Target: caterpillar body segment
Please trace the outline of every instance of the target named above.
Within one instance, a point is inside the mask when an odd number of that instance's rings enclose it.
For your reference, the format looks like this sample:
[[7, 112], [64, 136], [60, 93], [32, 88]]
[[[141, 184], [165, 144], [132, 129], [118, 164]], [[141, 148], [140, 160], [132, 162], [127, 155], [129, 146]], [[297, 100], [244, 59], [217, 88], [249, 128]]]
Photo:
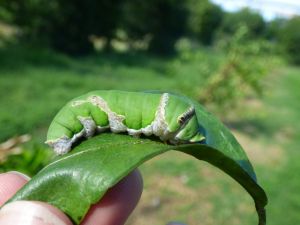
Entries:
[[147, 136], [154, 135], [158, 137], [163, 141], [167, 141], [172, 144], [191, 143], [200, 142], [204, 140], [204, 136], [200, 129], [198, 119], [196, 116], [194, 106], [184, 99], [172, 94], [166, 93], [161, 93], [126, 92], [124, 91], [111, 90], [109, 91], [94, 91], [74, 99], [65, 105], [57, 114], [51, 124], [48, 131], [46, 143], [50, 145], [57, 154], [64, 154], [71, 150], [73, 144], [83, 137], [88, 138], [98, 133], [109, 130], [114, 133], [126, 132], [130, 135], [135, 136], [145, 135]]

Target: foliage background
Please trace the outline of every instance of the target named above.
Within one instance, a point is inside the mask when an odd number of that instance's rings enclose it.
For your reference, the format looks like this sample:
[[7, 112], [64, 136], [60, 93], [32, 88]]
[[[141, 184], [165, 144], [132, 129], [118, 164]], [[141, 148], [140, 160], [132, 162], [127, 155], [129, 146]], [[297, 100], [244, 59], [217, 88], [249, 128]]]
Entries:
[[[206, 0], [197, 1], [161, 0], [146, 1], [134, 0], [90, 0], [86, 1], [2, 0], [0, 4], [0, 105], [0, 171], [17, 170], [32, 176], [51, 160], [53, 154], [44, 143], [48, 125], [55, 114], [66, 102], [74, 97], [95, 89], [158, 90], [177, 92], [198, 100], [221, 119], [234, 133], [245, 149], [256, 170], [260, 183], [266, 190], [269, 197], [268, 214], [269, 224], [296, 224], [300, 219], [300, 185], [298, 172], [300, 168], [298, 151], [300, 127], [297, 122], [300, 115], [299, 76], [300, 42], [299, 29], [300, 21], [298, 16], [288, 19], [278, 18], [266, 22], [261, 15], [247, 8], [233, 13], [224, 12], [220, 7]], [[143, 198], [127, 224], [164, 224], [169, 220], [177, 220], [190, 224], [256, 224], [256, 217], [252, 201], [241, 187], [224, 174], [209, 165], [175, 153], [169, 153], [147, 163], [140, 168], [144, 176], [145, 185]], [[282, 209], [288, 215], [282, 216]]]

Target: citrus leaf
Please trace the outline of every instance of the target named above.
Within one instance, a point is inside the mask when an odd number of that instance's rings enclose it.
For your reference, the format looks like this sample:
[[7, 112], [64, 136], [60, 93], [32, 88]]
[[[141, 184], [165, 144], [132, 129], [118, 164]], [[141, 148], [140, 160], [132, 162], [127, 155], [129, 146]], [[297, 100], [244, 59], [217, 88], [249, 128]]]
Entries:
[[196, 108], [196, 113], [205, 134], [206, 139], [205, 144], [193, 144], [172, 146], [160, 142], [160, 141], [141, 138], [134, 138], [130, 136], [120, 134], [104, 133], [82, 142], [70, 152], [58, 158], [43, 169], [35, 176], [20, 190], [16, 194], [10, 201], [23, 200], [35, 200], [47, 202], [55, 206], [64, 212], [72, 219], [75, 224], [79, 224], [84, 217], [91, 205], [99, 201], [108, 189], [112, 187], [133, 170], [145, 161], [157, 155], [170, 150], [176, 150], [191, 155], [200, 160], [206, 161], [222, 170], [242, 185], [254, 200], [259, 219], [259, 225], [264, 225], [266, 222], [265, 212], [264, 208], [267, 203], [267, 198], [265, 193], [261, 187], [257, 184], [255, 174], [251, 165], [245, 153], [239, 144], [230, 132], [215, 117], [208, 113], [198, 104], [193, 102]]
[[77, 225], [81, 221], [91, 205], [99, 201], [108, 189], [113, 186], [140, 164], [149, 159], [170, 149], [172, 146], [145, 139], [139, 139], [126, 135], [109, 134], [105, 133], [83, 142], [69, 153], [57, 158], [56, 160], [45, 167], [26, 184], [10, 201], [21, 200], [35, 200], [47, 202], [55, 206], [65, 212]]

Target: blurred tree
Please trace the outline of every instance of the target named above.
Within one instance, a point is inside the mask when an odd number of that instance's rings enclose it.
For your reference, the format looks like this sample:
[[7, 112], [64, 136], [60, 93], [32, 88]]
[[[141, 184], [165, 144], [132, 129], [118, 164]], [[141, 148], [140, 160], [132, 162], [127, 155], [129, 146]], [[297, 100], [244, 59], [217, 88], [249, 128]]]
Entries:
[[264, 34], [266, 25], [264, 20], [262, 16], [258, 13], [253, 11], [248, 8], [245, 8], [233, 13], [226, 13], [221, 28], [220, 26], [220, 30], [221, 36], [230, 34], [229, 35], [233, 34], [242, 26], [246, 26], [249, 32], [249, 38], [253, 38], [260, 37]]
[[216, 107], [224, 114], [221, 116], [227, 116], [226, 113], [233, 111], [234, 107], [239, 106], [240, 101], [244, 100], [248, 97], [262, 94], [263, 88], [262, 79], [269, 71], [270, 67], [268, 63], [272, 63], [264, 55], [264, 47], [260, 41], [250, 40], [248, 36], [250, 35], [248, 28], [244, 25], [239, 27], [239, 28], [228, 42], [224, 43], [224, 48], [226, 55], [223, 62], [217, 72], [211, 75], [204, 87], [204, 88], [199, 91], [199, 101], [209, 106]]
[[206, 0], [198, 1], [200, 0], [190, 0], [189, 6], [190, 10], [189, 23], [189, 29], [192, 34], [196, 36], [196, 38], [200, 40], [203, 44], [208, 45], [212, 43], [214, 38], [215, 33], [218, 27], [220, 26], [223, 19], [224, 13], [220, 7]]
[[296, 64], [300, 64], [300, 16], [296, 16], [288, 20], [280, 33], [280, 40], [283, 47], [287, 53], [291, 62], [292, 62]]
[[267, 40], [274, 41], [279, 41], [280, 37], [280, 33], [281, 33], [285, 25], [286, 25], [287, 19], [283, 18], [275, 18], [275, 19], [268, 22], [266, 24], [265, 36]]
[[88, 53], [92, 51], [92, 44], [89, 39], [90, 35], [104, 36], [109, 40], [111, 39], [116, 28], [120, 13], [120, 0], [113, 0], [109, 1], [105, 0], [88, 0], [84, 1], [78, 0], [54, 0], [50, 1], [44, 0], [30, 0], [26, 1], [20, 0], [2, 0], [2, 7], [6, 9], [12, 16], [9, 21], [14, 23], [23, 29], [23, 36], [28, 40], [37, 40], [47, 44], [56, 49], [71, 54], [79, 55]]
[[143, 39], [146, 35], [150, 35], [151, 37], [149, 45], [149, 51], [160, 54], [172, 54], [174, 51], [174, 46], [175, 42], [185, 31], [188, 12], [185, 1], [177, 0], [154, 0], [150, 1], [138, 0], [125, 0], [123, 7], [123, 11], [122, 26], [130, 39]]
[[3, 6], [5, 5], [2, 5], [1, 1], [0, 4], [0, 19], [8, 22], [12, 20], [11, 16], [12, 16], [10, 12]]

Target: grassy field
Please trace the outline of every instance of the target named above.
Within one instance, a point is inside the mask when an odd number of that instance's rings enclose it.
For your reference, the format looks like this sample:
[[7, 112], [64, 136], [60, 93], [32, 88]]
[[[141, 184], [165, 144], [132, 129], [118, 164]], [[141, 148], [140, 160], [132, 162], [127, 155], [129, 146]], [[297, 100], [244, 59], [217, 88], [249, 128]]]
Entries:
[[[299, 158], [300, 154], [298, 150], [300, 125], [296, 122], [300, 115], [299, 88], [300, 84], [299, 69], [286, 67], [279, 69], [267, 78], [267, 92], [264, 98], [254, 104], [255, 116], [231, 124], [235, 135], [244, 147], [254, 165], [260, 182], [267, 192], [269, 199], [267, 210], [268, 214], [268, 224], [277, 225], [284, 224], [289, 225], [296, 224], [300, 219], [299, 211], [300, 205]], [[149, 162], [141, 168], [146, 177], [145, 184], [144, 198], [132, 219], [128, 224], [150, 224], [162, 224], [167, 218], [186, 222], [188, 224], [220, 224], [224, 225], [241, 224], [256, 224], [255, 212], [251, 200], [246, 194], [236, 183], [216, 169], [204, 163], [199, 164], [188, 157], [173, 153]]]
[[[47, 161], [42, 158], [49, 154], [42, 143], [45, 138], [47, 126], [59, 108], [68, 100], [83, 93], [97, 89], [152, 90], [167, 90], [180, 93], [195, 98], [208, 77], [217, 70], [224, 55], [212, 50], [203, 50], [187, 55], [182, 55], [172, 58], [158, 58], [139, 53], [107, 54], [99, 54], [84, 58], [73, 59], [44, 50], [14, 46], [0, 49], [0, 140], [3, 141], [12, 136], [28, 133], [34, 138], [25, 148], [24, 158], [10, 157], [7, 163], [0, 165], [0, 170], [18, 169], [30, 174], [39, 169]], [[252, 161], [261, 185], [266, 189], [269, 198], [268, 213], [268, 224], [277, 225], [296, 225], [300, 220], [300, 184], [298, 172], [300, 168], [298, 147], [300, 143], [300, 124], [296, 122], [300, 115], [300, 85], [299, 68], [280, 64], [265, 80], [266, 87], [264, 98], [245, 101], [240, 116], [225, 121], [241, 143]], [[152, 224], [162, 225], [171, 220], [182, 221], [190, 225], [208, 225], [219, 224], [223, 225], [256, 224], [256, 218], [254, 206], [248, 194], [228, 176], [206, 163], [199, 163], [189, 157], [175, 152], [163, 155], [148, 162], [140, 167], [144, 177], [145, 187], [142, 200], [127, 224], [134, 225]], [[33, 149], [41, 155], [34, 158]]]

